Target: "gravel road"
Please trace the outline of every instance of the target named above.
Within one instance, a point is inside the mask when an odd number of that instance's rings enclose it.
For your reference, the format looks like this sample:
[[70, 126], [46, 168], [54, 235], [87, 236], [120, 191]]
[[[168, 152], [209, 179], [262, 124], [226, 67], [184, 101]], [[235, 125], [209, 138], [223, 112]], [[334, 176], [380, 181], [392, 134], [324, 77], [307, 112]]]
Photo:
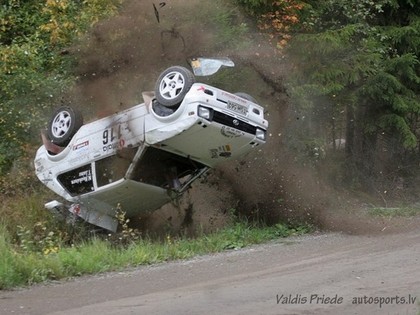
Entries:
[[12, 291], [0, 291], [0, 314], [62, 314], [99, 314], [103, 315], [128, 314], [371, 314], [420, 314], [420, 229], [405, 233], [369, 236], [355, 236], [340, 234], [318, 234], [286, 239], [264, 245], [213, 255], [203, 256], [190, 260], [173, 262], [118, 272], [76, 279]]

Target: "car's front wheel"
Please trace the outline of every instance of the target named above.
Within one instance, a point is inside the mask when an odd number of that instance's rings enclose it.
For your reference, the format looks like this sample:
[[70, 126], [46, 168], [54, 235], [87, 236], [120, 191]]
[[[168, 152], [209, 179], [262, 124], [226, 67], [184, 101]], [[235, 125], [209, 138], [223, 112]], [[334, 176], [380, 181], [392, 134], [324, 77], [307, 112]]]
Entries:
[[79, 129], [83, 124], [83, 118], [80, 112], [68, 106], [62, 106], [54, 112], [48, 125], [48, 136], [51, 141], [55, 144], [59, 146], [66, 146], [71, 140], [74, 135]]
[[156, 83], [155, 90], [156, 100], [162, 105], [168, 107], [173, 107], [179, 105], [194, 83], [195, 82], [195, 78], [192, 72], [184, 67], [178, 66], [174, 66], [167, 69], [161, 73]]

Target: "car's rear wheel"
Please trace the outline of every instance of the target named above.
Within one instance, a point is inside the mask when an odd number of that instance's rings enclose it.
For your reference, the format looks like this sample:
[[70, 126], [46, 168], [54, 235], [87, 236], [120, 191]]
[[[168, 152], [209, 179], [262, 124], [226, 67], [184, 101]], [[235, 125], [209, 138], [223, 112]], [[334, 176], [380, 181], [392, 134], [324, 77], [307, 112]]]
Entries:
[[234, 94], [240, 97], [245, 99], [254, 103], [257, 103], [255, 99], [256, 98], [254, 98], [250, 95], [246, 93], [242, 92], [238, 92]]
[[182, 101], [188, 92], [195, 81], [195, 77], [191, 71], [184, 67], [178, 66], [174, 66], [167, 69], [161, 73], [156, 83], [155, 90], [156, 100], [162, 105], [168, 107], [173, 107], [179, 105]]
[[59, 146], [66, 146], [71, 140], [74, 135], [80, 128], [83, 124], [83, 118], [80, 112], [68, 106], [62, 106], [54, 112], [48, 125], [48, 136], [51, 141], [55, 144]]

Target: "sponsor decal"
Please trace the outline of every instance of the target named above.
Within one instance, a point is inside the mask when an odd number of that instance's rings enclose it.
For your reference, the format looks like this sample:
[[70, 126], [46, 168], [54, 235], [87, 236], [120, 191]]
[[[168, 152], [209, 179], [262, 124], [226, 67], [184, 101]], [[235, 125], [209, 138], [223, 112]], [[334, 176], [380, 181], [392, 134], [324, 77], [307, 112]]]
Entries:
[[74, 179], [71, 180], [71, 183], [72, 185], [79, 184], [86, 182], [88, 182], [92, 181], [92, 177], [91, 170], [89, 169], [84, 171], [79, 172], [78, 177]]
[[80, 143], [73, 146], [73, 151], [79, 150], [88, 146], [89, 146], [89, 140], [87, 140], [85, 141]]
[[226, 137], [229, 138], [234, 138], [239, 137], [244, 135], [244, 132], [240, 131], [240, 130], [227, 126], [223, 126], [221, 129], [221, 134]]
[[112, 151], [118, 148], [118, 143], [115, 143], [111, 144], [103, 146], [103, 149], [102, 147], [103, 152], [104, 152]]
[[229, 158], [232, 154], [231, 150], [231, 146], [228, 144], [227, 145], [221, 146], [220, 146], [217, 148], [210, 149], [210, 155], [212, 159], [215, 159], [220, 157]]
[[57, 179], [63, 188], [73, 196], [90, 192], [94, 190], [93, 183], [93, 178], [92, 167], [91, 163], [85, 165], [72, 170], [61, 174], [57, 176]]

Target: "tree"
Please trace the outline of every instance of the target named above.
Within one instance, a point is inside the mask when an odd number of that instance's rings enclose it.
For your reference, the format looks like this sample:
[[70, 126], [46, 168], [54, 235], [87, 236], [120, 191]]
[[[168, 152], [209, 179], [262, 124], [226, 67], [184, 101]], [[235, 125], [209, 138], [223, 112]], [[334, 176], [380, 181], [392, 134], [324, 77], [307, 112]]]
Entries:
[[34, 1], [28, 0], [3, 0], [0, 6], [0, 135], [0, 176], [10, 169], [12, 165], [25, 151], [28, 144], [44, 123], [44, 112], [46, 108], [50, 108], [71, 85], [74, 80], [70, 67], [71, 57], [64, 53], [65, 49], [90, 26], [101, 18], [116, 11], [121, 0], [103, 0], [79, 1], [63, 0], [59, 1], [51, 0]]
[[[388, 168], [400, 167], [407, 162], [405, 158], [414, 148], [418, 149], [419, 132], [417, 126], [420, 105], [419, 76], [420, 13], [414, 2], [409, 0], [385, 0], [379, 1], [361, 0], [325, 0], [307, 2], [311, 12], [302, 23], [301, 33], [294, 36], [289, 48], [288, 53], [296, 71], [290, 84], [290, 90], [298, 107], [306, 112], [311, 120], [326, 127], [323, 133], [317, 133], [313, 130], [307, 130], [315, 137], [329, 135], [328, 143], [335, 143], [337, 125], [345, 130], [347, 161], [352, 163], [361, 173], [372, 175], [376, 172], [384, 172]], [[327, 115], [317, 115], [321, 107], [328, 107]], [[386, 156], [388, 165], [380, 165], [379, 161]]]
[[258, 26], [260, 30], [269, 34], [272, 40], [274, 40], [277, 48], [282, 49], [286, 46], [291, 37], [291, 34], [296, 27], [300, 27], [299, 24], [300, 18], [303, 14], [305, 6], [305, 2], [298, 0], [286, 0], [278, 1], [256, 0], [237, 0], [238, 3], [246, 8], [248, 12], [257, 17], [258, 22]]

